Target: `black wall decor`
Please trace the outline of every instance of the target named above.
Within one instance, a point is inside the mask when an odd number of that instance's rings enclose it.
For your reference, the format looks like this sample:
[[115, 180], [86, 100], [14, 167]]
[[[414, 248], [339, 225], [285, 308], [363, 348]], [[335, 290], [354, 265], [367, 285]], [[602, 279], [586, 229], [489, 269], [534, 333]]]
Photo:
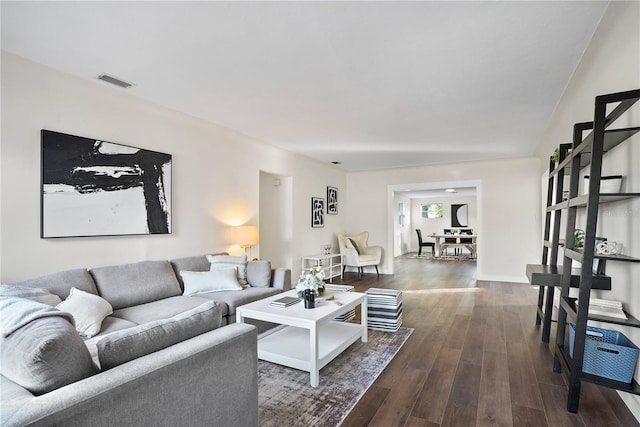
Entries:
[[327, 214], [338, 214], [338, 189], [334, 187], [327, 186]]
[[312, 197], [311, 216], [312, 214], [311, 223], [312, 228], [319, 228], [324, 227], [324, 210], [325, 200], [322, 198]]
[[42, 159], [41, 216], [41, 238], [142, 234], [167, 234], [171, 232], [171, 177], [172, 155], [109, 142], [65, 134], [42, 129], [41, 136]]
[[468, 204], [451, 204], [451, 227], [468, 227]]

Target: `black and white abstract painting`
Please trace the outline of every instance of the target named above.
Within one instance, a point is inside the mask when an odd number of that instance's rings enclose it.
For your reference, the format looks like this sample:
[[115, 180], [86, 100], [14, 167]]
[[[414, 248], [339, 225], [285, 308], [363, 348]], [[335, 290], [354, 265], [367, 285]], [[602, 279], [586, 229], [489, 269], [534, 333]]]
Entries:
[[327, 214], [338, 214], [338, 189], [334, 187], [327, 186]]
[[322, 198], [312, 197], [312, 205], [311, 209], [312, 219], [312, 228], [319, 228], [324, 227], [324, 210], [325, 200]]
[[50, 131], [41, 130], [42, 166], [41, 211], [41, 238], [149, 234], [171, 234], [171, 175], [172, 159], [171, 155], [104, 141]]
[[451, 217], [452, 215], [451, 223], [452, 227], [468, 227], [468, 204], [451, 204]]

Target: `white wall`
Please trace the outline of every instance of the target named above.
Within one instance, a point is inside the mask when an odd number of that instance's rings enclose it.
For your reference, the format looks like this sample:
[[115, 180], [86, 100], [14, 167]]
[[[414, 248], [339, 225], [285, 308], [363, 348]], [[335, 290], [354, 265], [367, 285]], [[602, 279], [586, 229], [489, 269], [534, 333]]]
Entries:
[[[593, 120], [594, 98], [598, 95], [640, 88], [640, 2], [611, 2], [571, 81], [562, 97], [536, 150], [536, 154], [541, 158], [541, 174], [548, 164], [548, 158], [557, 145], [571, 141], [573, 123]], [[640, 257], [640, 199], [631, 201], [604, 205], [600, 208], [597, 235], [625, 244], [624, 254]], [[626, 309], [636, 318], [640, 317], [640, 288], [637, 284], [640, 273], [640, 263], [629, 263], [609, 262], [605, 272], [612, 277], [612, 291], [593, 291], [596, 297], [623, 301]], [[640, 136], [636, 135], [632, 140], [608, 153], [603, 160], [603, 175], [625, 174], [625, 192], [640, 192]], [[640, 329], [595, 323], [592, 325], [621, 331], [636, 344], [640, 346]], [[640, 419], [640, 397], [625, 393], [620, 393], [624, 400], [639, 421]], [[623, 126], [640, 126], [640, 108], [635, 108], [634, 112], [618, 122]], [[636, 369], [635, 379], [640, 381], [640, 361]], [[585, 228], [581, 218], [578, 223], [578, 228]]]
[[[339, 215], [327, 216], [324, 229], [312, 229], [310, 225], [310, 200], [312, 196], [326, 197], [326, 185], [337, 187], [344, 201], [346, 182], [345, 173], [333, 167], [271, 146], [238, 133], [140, 100], [121, 90], [108, 87], [99, 82], [79, 79], [2, 52], [1, 118], [2, 122], [1, 171], [2, 175], [1, 208], [1, 264], [0, 281], [9, 282], [65, 269], [116, 264], [151, 259], [165, 259], [226, 250], [236, 254], [243, 252], [227, 238], [230, 225], [258, 224], [260, 170], [293, 177], [292, 194], [293, 218], [282, 218], [281, 221], [292, 221], [291, 256], [294, 278], [302, 255], [320, 253], [322, 244], [328, 243], [344, 228], [346, 212], [342, 203]], [[155, 150], [173, 155], [173, 174], [172, 202], [173, 235], [40, 239], [40, 129], [47, 129]]]
[[[445, 228], [454, 228], [451, 224], [451, 204], [468, 204], [468, 226], [459, 228], [470, 228], [476, 231], [478, 227], [477, 212], [477, 201], [476, 197], [449, 196], [449, 197], [432, 198], [412, 199], [412, 205], [411, 209], [413, 218], [412, 229], [421, 229], [423, 239], [429, 240], [427, 236], [433, 233], [442, 234]], [[421, 204], [443, 203], [443, 218], [421, 218]], [[417, 234], [411, 246], [411, 251], [417, 251], [418, 247]]]
[[[400, 186], [411, 183], [470, 180], [478, 182], [477, 204], [478, 238], [478, 260], [477, 279], [484, 280], [526, 282], [525, 264], [539, 262], [540, 254], [540, 221], [539, 160], [534, 158], [500, 160], [441, 165], [357, 173], [347, 175], [347, 183], [349, 190], [347, 232], [354, 233], [366, 230], [370, 232], [369, 244], [383, 246], [383, 261], [381, 271], [388, 274], [393, 272], [393, 227], [391, 223], [397, 206], [390, 195], [389, 186]], [[388, 215], [371, 215], [371, 212], [386, 212]], [[492, 256], [481, 256], [482, 252]]]
[[261, 170], [260, 180], [259, 225], [260, 239], [259, 250], [260, 258], [268, 260], [275, 266], [286, 268], [292, 268], [293, 263], [291, 251], [292, 241], [292, 220], [293, 216], [292, 199], [293, 181], [292, 177], [270, 174]]

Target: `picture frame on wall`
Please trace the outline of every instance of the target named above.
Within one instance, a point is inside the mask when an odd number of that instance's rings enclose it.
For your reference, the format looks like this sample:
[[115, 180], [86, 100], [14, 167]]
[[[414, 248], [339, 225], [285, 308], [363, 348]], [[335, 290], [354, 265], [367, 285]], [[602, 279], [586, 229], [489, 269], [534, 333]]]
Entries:
[[311, 202], [311, 224], [312, 228], [320, 228], [324, 227], [324, 216], [325, 200], [324, 198], [312, 197]]
[[42, 129], [41, 134], [41, 238], [84, 237], [97, 236], [171, 234], [171, 183], [172, 155], [102, 140], [66, 134]]
[[451, 204], [451, 227], [468, 227], [468, 204]]
[[327, 214], [338, 215], [338, 189], [334, 187], [327, 186]]

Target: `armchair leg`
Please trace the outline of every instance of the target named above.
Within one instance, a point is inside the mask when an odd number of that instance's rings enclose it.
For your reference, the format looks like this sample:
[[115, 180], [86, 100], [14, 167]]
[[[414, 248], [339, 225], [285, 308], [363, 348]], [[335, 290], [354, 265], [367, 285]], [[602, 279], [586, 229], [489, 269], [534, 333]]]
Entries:
[[377, 265], [375, 265], [376, 272], [377, 274], [378, 279], [379, 277], [379, 271]]

